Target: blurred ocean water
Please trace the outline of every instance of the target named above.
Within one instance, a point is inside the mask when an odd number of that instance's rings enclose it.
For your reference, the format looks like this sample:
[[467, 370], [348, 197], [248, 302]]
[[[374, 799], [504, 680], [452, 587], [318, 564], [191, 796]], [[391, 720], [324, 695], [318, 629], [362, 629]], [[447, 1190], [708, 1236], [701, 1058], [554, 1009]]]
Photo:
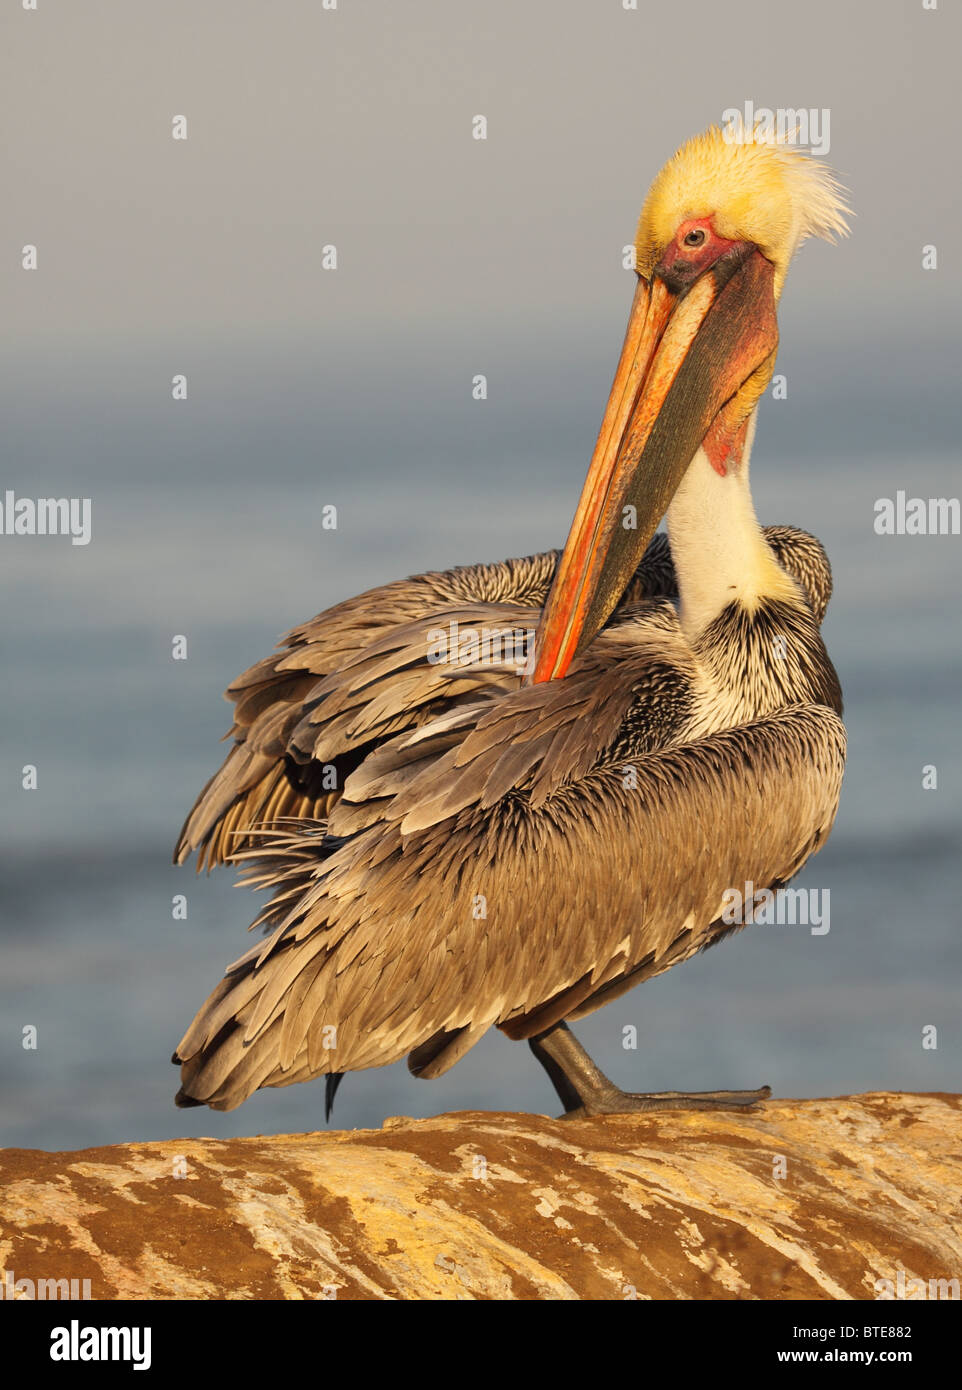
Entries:
[[[580, 480], [575, 469], [548, 490], [545, 459], [504, 456], [500, 484], [435, 464], [268, 478], [250, 468], [226, 484], [115, 477], [94, 486], [94, 541], [84, 549], [50, 538], [4, 540], [0, 546], [4, 640], [0, 823], [4, 848], [0, 956], [0, 1144], [62, 1148], [194, 1134], [228, 1135], [319, 1128], [324, 1118], [320, 1083], [260, 1093], [233, 1115], [174, 1111], [170, 1051], [225, 966], [245, 949], [258, 898], [234, 888], [229, 871], [202, 880], [168, 862], [181, 818], [225, 751], [217, 743], [229, 720], [219, 692], [288, 627], [347, 595], [414, 570], [527, 553], [563, 541]], [[803, 926], [759, 926], [625, 996], [577, 1027], [586, 1047], [622, 1084], [638, 1089], [772, 1085], [777, 1094], [807, 1096], [873, 1089], [954, 1090], [960, 1085], [960, 839], [962, 835], [960, 538], [877, 536], [872, 527], [874, 500], [904, 488], [922, 497], [959, 495], [958, 466], [951, 458], [859, 458], [774, 464], [760, 441], [752, 480], [761, 519], [805, 525], [825, 541], [837, 585], [824, 632], [845, 692], [850, 759], [839, 817], [828, 847], [808, 865], [797, 884], [830, 892], [831, 930], [819, 937]], [[386, 1115], [487, 1107], [556, 1112], [555, 1095], [527, 1050], [493, 1033], [437, 1083], [415, 1082], [403, 1065], [349, 1076], [338, 1094], [334, 1124], [376, 1127]], [[320, 530], [321, 507], [338, 505], [338, 531]], [[171, 898], [188, 894], [188, 921], [172, 921]], [[38, 766], [38, 790], [20, 790], [21, 767]], [[175, 634], [188, 637], [188, 660], [170, 659]], [[925, 765], [937, 767], [938, 790], [922, 789]], [[938, 1048], [922, 1049], [923, 1028], [938, 1028]], [[37, 1049], [22, 1048], [23, 1028], [37, 1028]], [[637, 1050], [622, 1047], [628, 1025], [637, 1028]], [[12, 481], [20, 494], [40, 495], [20, 478]]]

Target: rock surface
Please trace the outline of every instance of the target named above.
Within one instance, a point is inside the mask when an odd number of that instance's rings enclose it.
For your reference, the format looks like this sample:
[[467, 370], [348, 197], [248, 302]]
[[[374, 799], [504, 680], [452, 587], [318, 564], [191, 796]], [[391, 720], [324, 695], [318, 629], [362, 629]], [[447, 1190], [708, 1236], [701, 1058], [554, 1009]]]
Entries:
[[8, 1298], [14, 1279], [89, 1279], [92, 1298], [380, 1299], [874, 1299], [878, 1280], [962, 1278], [962, 1096], [874, 1094], [830, 1100], [769, 1102], [750, 1113], [677, 1112], [565, 1122], [528, 1114], [456, 1113], [422, 1121], [390, 1119], [382, 1130], [132, 1144], [75, 1152], [0, 1150], [0, 1271], [7, 1271]]

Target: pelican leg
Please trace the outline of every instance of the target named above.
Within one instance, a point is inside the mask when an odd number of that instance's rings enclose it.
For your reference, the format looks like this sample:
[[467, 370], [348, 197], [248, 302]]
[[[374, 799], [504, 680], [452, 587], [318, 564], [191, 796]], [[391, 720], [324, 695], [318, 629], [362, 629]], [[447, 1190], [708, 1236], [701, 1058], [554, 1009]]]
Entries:
[[[565, 1072], [544, 1046], [540, 1036], [528, 1039], [530, 1048], [547, 1073], [562, 1104], [566, 1114], [580, 1109], [583, 1103], [579, 1094]], [[585, 1052], [585, 1057], [593, 1067], [590, 1057]]]
[[756, 1090], [738, 1091], [723, 1090], [695, 1093], [672, 1091], [653, 1093], [634, 1093], [622, 1091], [596, 1065], [565, 1023], [561, 1022], [529, 1041], [531, 1050], [545, 1068], [565, 1109], [564, 1118], [579, 1118], [608, 1113], [633, 1113], [665, 1109], [694, 1109], [703, 1110], [745, 1108], [767, 1098], [771, 1095], [770, 1087], [764, 1086]]

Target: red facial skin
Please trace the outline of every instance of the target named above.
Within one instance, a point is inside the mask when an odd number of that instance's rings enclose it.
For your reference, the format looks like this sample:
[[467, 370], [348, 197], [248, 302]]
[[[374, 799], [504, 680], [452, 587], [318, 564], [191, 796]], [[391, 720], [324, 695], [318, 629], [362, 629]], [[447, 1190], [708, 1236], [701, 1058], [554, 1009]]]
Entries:
[[[656, 274], [670, 281], [675, 276], [690, 284], [736, 244], [735, 240], [722, 237], [715, 230], [711, 216], [700, 218], [688, 218], [680, 224], [673, 239], [656, 268]], [[699, 246], [685, 245], [685, 238], [700, 232], [704, 234], [704, 239]]]
[[[712, 216], [684, 219], [655, 270], [668, 283], [686, 287], [692, 284], [722, 256], [738, 243], [734, 240], [720, 236], [714, 228]], [[702, 445], [713, 467], [721, 477], [738, 467], [742, 458], [747, 435], [748, 419], [734, 424], [726, 421], [724, 408], [716, 417]], [[685, 238], [703, 232], [704, 238], [699, 246], [685, 245]]]

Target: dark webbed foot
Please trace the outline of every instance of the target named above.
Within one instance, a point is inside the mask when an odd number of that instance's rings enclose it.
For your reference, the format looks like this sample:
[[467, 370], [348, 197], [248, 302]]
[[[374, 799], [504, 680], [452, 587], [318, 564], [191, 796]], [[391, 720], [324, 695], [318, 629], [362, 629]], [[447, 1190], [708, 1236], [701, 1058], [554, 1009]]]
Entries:
[[594, 1092], [581, 1106], [565, 1111], [563, 1119], [586, 1118], [601, 1114], [639, 1113], [658, 1110], [714, 1110], [745, 1109], [771, 1096], [771, 1088], [767, 1085], [757, 1089], [737, 1091], [723, 1090], [695, 1093], [671, 1091], [652, 1093], [631, 1093], [612, 1087], [610, 1091]]
[[696, 1093], [673, 1091], [650, 1093], [634, 1093], [622, 1091], [599, 1069], [563, 1021], [529, 1042], [531, 1049], [545, 1068], [565, 1108], [564, 1118], [585, 1118], [596, 1115], [641, 1113], [659, 1110], [712, 1110], [745, 1109], [771, 1096], [770, 1087], [764, 1086], [755, 1090], [720, 1090]]

